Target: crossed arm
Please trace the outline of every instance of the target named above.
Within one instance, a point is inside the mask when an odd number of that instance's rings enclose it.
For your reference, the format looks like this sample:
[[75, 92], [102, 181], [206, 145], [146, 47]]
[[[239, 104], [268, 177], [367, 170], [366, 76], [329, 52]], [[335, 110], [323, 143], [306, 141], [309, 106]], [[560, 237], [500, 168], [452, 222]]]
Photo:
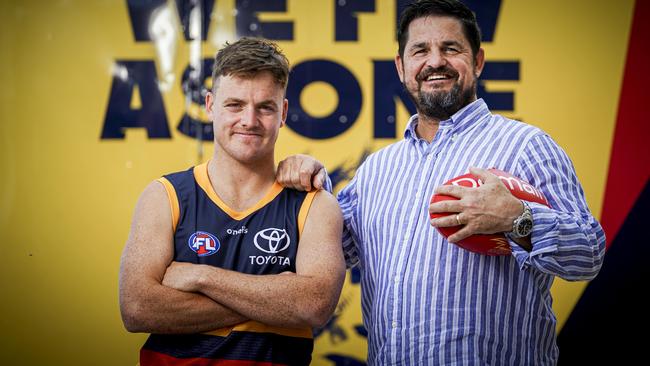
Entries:
[[248, 320], [256, 320], [266, 324], [291, 327], [313, 326], [326, 322], [337, 302], [344, 276], [344, 267], [340, 245], [341, 227], [340, 211], [335, 199], [329, 195], [319, 193], [314, 200], [303, 231], [296, 262], [297, 274], [257, 276], [249, 275], [202, 265], [173, 262], [173, 242], [172, 221], [166, 192], [160, 183], [154, 181], [145, 190], [137, 203], [130, 234], [122, 258], [120, 273], [120, 308], [125, 327], [132, 332], [165, 333], [194, 333], [208, 331], [236, 324]]
[[338, 203], [332, 195], [323, 191], [316, 193], [300, 239], [296, 261], [296, 273], [287, 272], [275, 275], [250, 275], [211, 266], [174, 262], [167, 270], [162, 284], [184, 291], [202, 293], [216, 302], [236, 311], [248, 318], [273, 326], [302, 328], [322, 326], [327, 322], [337, 303], [345, 274], [345, 266], [341, 247], [342, 219]]

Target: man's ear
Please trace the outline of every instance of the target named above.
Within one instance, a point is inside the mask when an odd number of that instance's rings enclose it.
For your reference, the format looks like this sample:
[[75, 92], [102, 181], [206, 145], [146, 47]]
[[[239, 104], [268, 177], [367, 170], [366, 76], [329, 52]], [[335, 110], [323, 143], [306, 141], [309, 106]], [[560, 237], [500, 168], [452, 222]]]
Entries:
[[484, 67], [485, 61], [485, 57], [483, 48], [479, 48], [479, 49], [475, 58], [475, 74], [477, 78], [480, 77], [481, 74]]
[[214, 103], [214, 96], [211, 91], [206, 92], [205, 101], [205, 105], [206, 111], [210, 120], [212, 120], [213, 109]]
[[404, 72], [403, 63], [401, 58], [399, 54], [395, 56], [395, 65], [401, 82], [404, 83]]
[[288, 113], [288, 99], [285, 98], [283, 102], [283, 106], [281, 123], [280, 127], [283, 127], [286, 123], [286, 121]]

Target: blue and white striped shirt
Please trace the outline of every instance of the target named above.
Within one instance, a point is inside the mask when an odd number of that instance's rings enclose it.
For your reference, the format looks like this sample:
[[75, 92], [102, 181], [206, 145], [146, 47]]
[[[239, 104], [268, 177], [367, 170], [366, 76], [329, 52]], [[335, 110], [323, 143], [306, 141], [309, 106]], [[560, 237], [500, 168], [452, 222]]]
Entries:
[[[374, 153], [359, 167], [353, 180], [338, 195], [345, 219], [344, 248], [349, 265], [360, 264], [364, 324], [368, 332], [368, 362], [372, 365], [430, 365], [447, 364], [470, 365], [548, 365], [556, 363], [558, 354], [555, 338], [556, 319], [552, 311], [551, 285], [555, 275], [570, 280], [590, 280], [597, 274], [602, 263], [605, 246], [604, 232], [587, 207], [582, 189], [569, 157], [550, 137], [538, 128], [491, 113], [481, 98], [441, 123], [431, 144], [416, 136], [417, 115], [412, 117], [402, 140]], [[472, 166], [501, 169], [522, 178], [542, 190], [553, 209], [531, 203], [534, 223], [532, 252], [527, 252], [512, 242], [513, 256], [490, 257], [472, 253], [448, 242], [429, 224], [428, 207], [430, 198], [435, 188], [453, 177], [467, 173]]]

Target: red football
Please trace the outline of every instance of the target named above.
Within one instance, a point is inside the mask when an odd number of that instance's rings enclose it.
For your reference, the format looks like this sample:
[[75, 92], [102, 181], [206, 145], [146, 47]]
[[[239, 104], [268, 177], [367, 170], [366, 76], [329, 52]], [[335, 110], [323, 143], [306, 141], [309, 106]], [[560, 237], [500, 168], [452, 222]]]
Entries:
[[[511, 249], [503, 233], [496, 234], [477, 234], [466, 238], [455, 244], [465, 249], [480, 254], [495, 256], [511, 254]], [[506, 172], [494, 168], [487, 171], [498, 176], [499, 178], [515, 197], [526, 201], [549, 205], [542, 192], [525, 181]], [[448, 185], [454, 185], [475, 188], [483, 184], [479, 178], [470, 173], [453, 178], [443, 184]], [[437, 228], [440, 233], [446, 238], [459, 230], [460, 226], [442, 227]], [[451, 196], [434, 194], [431, 199], [431, 203], [447, 200], [457, 200], [458, 198]], [[432, 219], [449, 215], [451, 213], [437, 213], [429, 215]]]

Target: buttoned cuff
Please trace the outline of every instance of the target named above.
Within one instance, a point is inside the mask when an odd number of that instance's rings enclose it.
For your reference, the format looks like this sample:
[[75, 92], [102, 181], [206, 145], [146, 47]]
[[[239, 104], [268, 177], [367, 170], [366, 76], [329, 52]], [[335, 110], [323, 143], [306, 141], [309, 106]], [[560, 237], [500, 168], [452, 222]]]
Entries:
[[557, 252], [558, 248], [557, 241], [559, 223], [555, 214], [550, 208], [542, 204], [531, 202], [527, 202], [532, 211], [533, 221], [533, 229], [531, 235], [532, 250], [528, 252], [511, 239], [508, 238], [512, 251], [512, 255], [517, 259], [520, 270], [530, 266], [532, 258]]

